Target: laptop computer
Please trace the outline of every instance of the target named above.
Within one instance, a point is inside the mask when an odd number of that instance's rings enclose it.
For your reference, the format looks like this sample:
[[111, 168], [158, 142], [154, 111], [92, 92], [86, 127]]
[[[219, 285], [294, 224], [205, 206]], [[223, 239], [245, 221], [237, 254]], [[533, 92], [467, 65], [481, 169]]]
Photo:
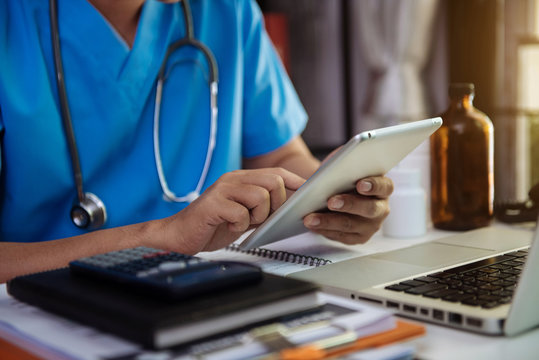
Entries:
[[[401, 249], [348, 260], [291, 274], [292, 277], [316, 282], [322, 285], [325, 291], [354, 299], [365, 300], [393, 309], [404, 316], [486, 334], [512, 336], [539, 325], [539, 312], [536, 307], [539, 302], [539, 283], [536, 278], [539, 273], [539, 229], [533, 236], [532, 231], [501, 226], [493, 226], [449, 236], [445, 238]], [[534, 245], [529, 247], [534, 238]]]

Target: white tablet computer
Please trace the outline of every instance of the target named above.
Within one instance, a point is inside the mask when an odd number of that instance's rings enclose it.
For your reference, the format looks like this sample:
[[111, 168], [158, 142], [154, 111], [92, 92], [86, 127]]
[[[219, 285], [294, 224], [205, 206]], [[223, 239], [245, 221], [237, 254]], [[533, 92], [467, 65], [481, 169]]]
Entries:
[[303, 224], [303, 218], [310, 213], [327, 209], [327, 201], [331, 196], [353, 190], [358, 180], [366, 177], [385, 174], [442, 125], [442, 118], [433, 118], [364, 132], [355, 136], [346, 143], [309, 178], [295, 193], [291, 195], [283, 205], [273, 213], [240, 244], [240, 248], [247, 250], [287, 238], [308, 231]]

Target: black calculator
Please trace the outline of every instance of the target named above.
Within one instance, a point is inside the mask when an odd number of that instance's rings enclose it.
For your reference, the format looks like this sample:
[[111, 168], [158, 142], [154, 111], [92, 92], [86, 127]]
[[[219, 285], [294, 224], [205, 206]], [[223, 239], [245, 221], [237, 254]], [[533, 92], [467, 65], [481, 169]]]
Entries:
[[72, 274], [95, 278], [96, 280], [114, 283], [150, 296], [154, 295], [166, 299], [183, 299], [227, 288], [244, 286], [262, 280], [262, 271], [256, 266], [244, 263], [223, 261], [210, 261], [194, 256], [145, 247], [138, 247], [82, 258], [69, 263], [69, 267]]

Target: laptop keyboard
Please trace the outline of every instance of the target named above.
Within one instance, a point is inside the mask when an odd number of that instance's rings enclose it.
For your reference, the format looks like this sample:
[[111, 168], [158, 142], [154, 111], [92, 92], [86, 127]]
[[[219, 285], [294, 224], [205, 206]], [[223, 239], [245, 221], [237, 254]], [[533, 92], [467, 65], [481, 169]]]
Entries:
[[386, 286], [385, 289], [457, 303], [490, 309], [500, 305], [510, 303], [528, 253], [527, 249], [512, 252], [449, 269], [424, 276]]

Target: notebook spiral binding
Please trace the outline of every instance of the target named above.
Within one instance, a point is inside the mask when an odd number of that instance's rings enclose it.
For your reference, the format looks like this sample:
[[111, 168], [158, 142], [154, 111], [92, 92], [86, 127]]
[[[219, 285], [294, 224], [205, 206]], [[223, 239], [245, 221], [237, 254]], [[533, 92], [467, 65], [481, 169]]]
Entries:
[[280, 261], [316, 267], [333, 263], [331, 260], [326, 259], [308, 255], [304, 255], [285, 251], [272, 250], [263, 248], [256, 248], [248, 250], [244, 250], [240, 248], [237, 244], [231, 244], [226, 247], [227, 250], [232, 251], [244, 253], [256, 256]]

